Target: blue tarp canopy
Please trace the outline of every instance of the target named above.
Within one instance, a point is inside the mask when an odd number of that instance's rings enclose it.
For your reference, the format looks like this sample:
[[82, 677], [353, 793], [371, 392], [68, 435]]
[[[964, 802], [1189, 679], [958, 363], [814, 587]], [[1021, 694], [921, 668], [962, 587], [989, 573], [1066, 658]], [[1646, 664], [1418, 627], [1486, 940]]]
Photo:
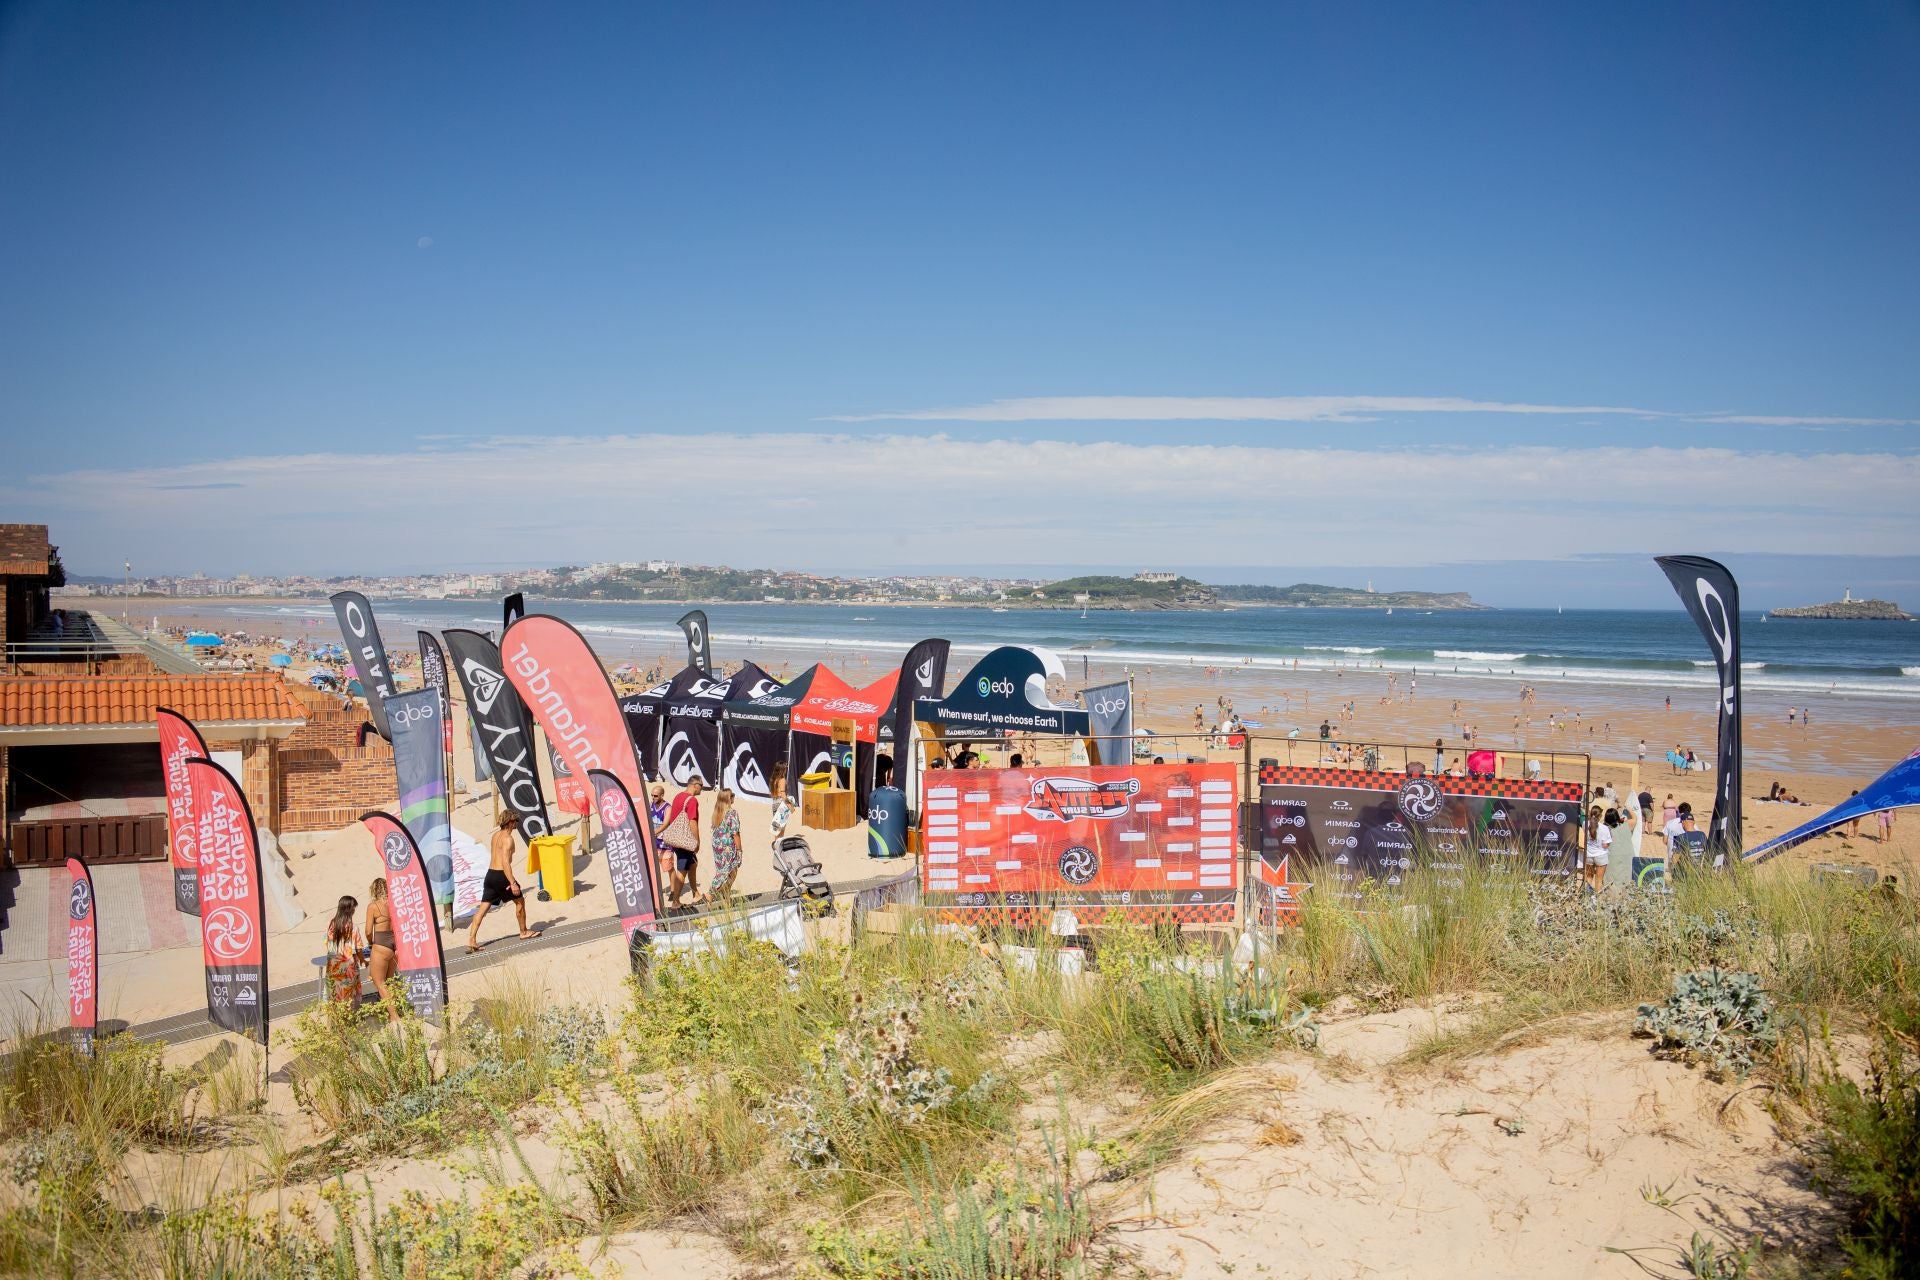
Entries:
[[1858, 793], [1820, 816], [1744, 853], [1743, 860], [1750, 862], [1765, 861], [1785, 850], [1834, 828], [1872, 813], [1920, 804], [1920, 750], [1916, 750]]

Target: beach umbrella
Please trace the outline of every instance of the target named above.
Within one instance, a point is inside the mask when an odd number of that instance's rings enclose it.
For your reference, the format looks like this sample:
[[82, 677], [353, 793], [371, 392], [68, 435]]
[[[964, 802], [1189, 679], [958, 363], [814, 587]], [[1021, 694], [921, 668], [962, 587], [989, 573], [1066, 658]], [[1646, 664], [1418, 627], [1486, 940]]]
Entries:
[[221, 637], [215, 634], [202, 632], [194, 632], [187, 635], [185, 643], [190, 647], [219, 647], [222, 643]]
[[347, 681], [346, 690], [350, 695], [365, 697], [365, 690], [361, 682], [357, 678]]
[[291, 666], [292, 660], [290, 654], [278, 653], [270, 656], [268, 660], [269, 665], [278, 668], [287, 668]]

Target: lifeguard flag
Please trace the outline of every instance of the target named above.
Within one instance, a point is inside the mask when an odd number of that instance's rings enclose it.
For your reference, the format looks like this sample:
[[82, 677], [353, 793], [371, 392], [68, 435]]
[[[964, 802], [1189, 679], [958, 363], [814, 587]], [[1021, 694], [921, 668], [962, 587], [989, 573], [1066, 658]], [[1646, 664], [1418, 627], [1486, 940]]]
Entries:
[[83, 1053], [92, 1054], [97, 1030], [98, 933], [95, 915], [96, 903], [90, 873], [82, 859], [69, 856], [65, 862], [71, 878], [67, 945], [70, 1024]]
[[195, 850], [197, 833], [186, 761], [195, 758], [207, 758], [211, 755], [197, 730], [185, 717], [164, 707], [155, 709], [162, 760], [167, 809], [169, 852], [176, 911], [197, 916], [200, 912], [197, 856]]
[[564, 758], [572, 775], [583, 780], [591, 769], [602, 768], [618, 777], [630, 795], [645, 794], [638, 757], [610, 681], [586, 640], [564, 620], [548, 615], [527, 615], [506, 629], [500, 648], [506, 676], [543, 730], [555, 755]]
[[445, 961], [430, 888], [421, 857], [410, 833], [398, 819], [383, 811], [371, 811], [360, 817], [373, 838], [375, 851], [385, 866], [389, 909], [395, 941], [396, 974], [405, 984], [407, 1000], [419, 1017], [437, 1021], [448, 999]]
[[203, 952], [209, 1019], [220, 1027], [267, 1042], [269, 1022], [263, 886], [256, 829], [242, 789], [222, 767], [207, 758], [187, 761], [196, 823]]
[[594, 787], [604, 836], [603, 848], [623, 937], [631, 938], [634, 930], [653, 923], [657, 914], [654, 869], [657, 863], [649, 824], [642, 821], [627, 790], [616, 776], [603, 769], [590, 769], [588, 775]]

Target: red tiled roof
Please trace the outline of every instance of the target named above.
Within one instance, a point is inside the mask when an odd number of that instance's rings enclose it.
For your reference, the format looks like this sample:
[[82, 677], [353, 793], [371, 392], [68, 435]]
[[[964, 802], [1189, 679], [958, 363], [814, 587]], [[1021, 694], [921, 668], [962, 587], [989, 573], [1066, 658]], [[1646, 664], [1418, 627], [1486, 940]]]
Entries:
[[48, 571], [50, 551], [48, 540], [48, 526], [40, 524], [0, 523], [0, 575], [44, 576]]
[[292, 696], [286, 681], [275, 674], [252, 675], [40, 677], [0, 677], [0, 727], [125, 725], [153, 723], [156, 708], [166, 706], [200, 725], [239, 721], [305, 722], [305, 712]]

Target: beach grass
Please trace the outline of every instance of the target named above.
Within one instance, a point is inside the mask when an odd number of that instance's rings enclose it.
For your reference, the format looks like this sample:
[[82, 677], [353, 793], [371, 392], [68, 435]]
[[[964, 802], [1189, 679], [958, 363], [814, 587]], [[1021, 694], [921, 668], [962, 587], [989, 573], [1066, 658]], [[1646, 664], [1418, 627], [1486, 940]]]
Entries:
[[[1847, 1208], [1841, 1246], [1860, 1275], [1899, 1275], [1913, 1257], [1920, 939], [1904, 902], [1836, 883], [1735, 870], [1677, 880], [1670, 893], [1602, 894], [1500, 867], [1471, 865], [1449, 876], [1414, 875], [1400, 898], [1309, 896], [1293, 926], [1264, 936], [1256, 966], [1179, 931], [1106, 920], [1096, 925], [1091, 969], [1074, 944], [1040, 933], [987, 938], [912, 912], [901, 930], [786, 957], [762, 943], [660, 957], [627, 987], [615, 1013], [549, 1001], [508, 974], [434, 1024], [312, 1007], [280, 1039], [295, 1097], [321, 1138], [303, 1149], [246, 1137], [269, 1118], [242, 1054], [169, 1070], [156, 1046], [110, 1038], [90, 1057], [47, 1027], [18, 1027], [0, 1073], [7, 1179], [0, 1205], [0, 1275], [285, 1277], [367, 1275], [573, 1273], [583, 1239], [661, 1226], [704, 1232], [765, 1266], [847, 1277], [1074, 1276], [1122, 1269], [1092, 1184], [1147, 1175], [1223, 1116], [1260, 1110], [1260, 1143], [1300, 1140], [1276, 1115], [1289, 1055], [1313, 1051], [1315, 1020], [1336, 1000], [1355, 1011], [1419, 1004], [1449, 1011], [1402, 1061], [1463, 1063], [1589, 1019], [1593, 1034], [1625, 1035], [1632, 1006], [1668, 998], [1687, 974], [1751, 975], [1765, 994], [1769, 1035], [1755, 1041], [1751, 1070], [1804, 1122], [1806, 1165]], [[488, 1134], [515, 1156], [476, 1157], [483, 1182], [459, 1197], [375, 1194], [360, 1172], [393, 1155], [452, 1158]], [[172, 1179], [128, 1175], [131, 1151], [186, 1154], [229, 1138], [255, 1153], [235, 1178], [183, 1163]], [[563, 1153], [560, 1167], [536, 1174], [516, 1143], [531, 1126]], [[1841, 1060], [1848, 1037], [1877, 1045], [1866, 1074]]]

